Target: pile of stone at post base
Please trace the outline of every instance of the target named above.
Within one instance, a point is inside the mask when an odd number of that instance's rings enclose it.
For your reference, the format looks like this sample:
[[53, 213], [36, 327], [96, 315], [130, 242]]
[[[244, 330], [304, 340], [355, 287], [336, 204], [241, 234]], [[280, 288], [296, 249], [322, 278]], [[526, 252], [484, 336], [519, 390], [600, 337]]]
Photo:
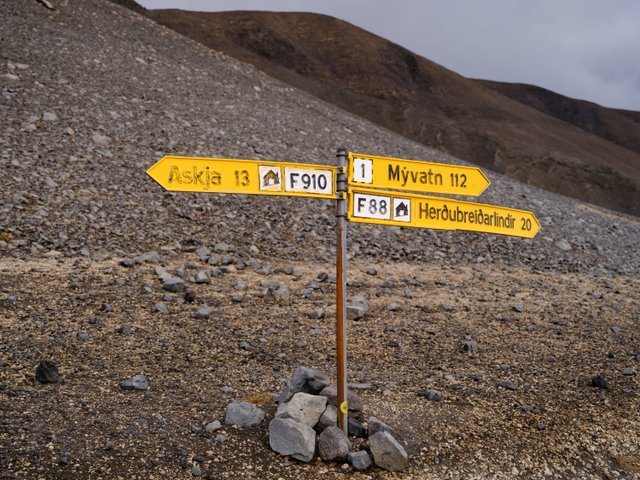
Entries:
[[354, 392], [348, 390], [347, 400], [349, 407], [348, 429], [353, 441], [337, 426], [336, 389], [320, 371], [300, 366], [294, 373], [287, 387], [273, 399], [280, 405], [269, 425], [269, 444], [274, 451], [304, 462], [311, 462], [315, 457], [317, 452], [324, 461], [335, 462], [348, 462], [355, 470], [366, 470], [373, 464], [390, 471], [401, 471], [406, 468], [408, 459], [406, 451], [394, 437], [393, 429], [374, 417], [368, 418], [368, 432], [364, 425], [355, 417], [362, 413], [362, 402]]

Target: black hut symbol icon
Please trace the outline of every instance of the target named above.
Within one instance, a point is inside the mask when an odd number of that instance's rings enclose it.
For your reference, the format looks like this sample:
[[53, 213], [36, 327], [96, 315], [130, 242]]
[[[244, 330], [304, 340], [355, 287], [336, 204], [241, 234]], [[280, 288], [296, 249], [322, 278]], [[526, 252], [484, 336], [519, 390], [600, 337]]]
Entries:
[[280, 179], [278, 173], [277, 173], [273, 170], [269, 170], [263, 177], [263, 186], [265, 187], [273, 185], [279, 185], [280, 183]]
[[404, 202], [399, 202], [396, 207], [395, 210], [395, 217], [407, 216], [409, 213], [408, 209], [408, 205]]

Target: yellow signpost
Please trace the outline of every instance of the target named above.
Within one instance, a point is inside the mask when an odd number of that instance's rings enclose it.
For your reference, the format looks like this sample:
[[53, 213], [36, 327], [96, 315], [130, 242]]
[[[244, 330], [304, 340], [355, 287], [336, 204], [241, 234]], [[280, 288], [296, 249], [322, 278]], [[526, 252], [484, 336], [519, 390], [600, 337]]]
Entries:
[[479, 168], [426, 162], [359, 154], [349, 153], [349, 160], [348, 182], [350, 186], [420, 192], [472, 196], [479, 196], [491, 183]]
[[337, 233], [336, 286], [336, 344], [338, 425], [346, 434], [348, 430], [346, 316], [346, 261], [347, 221], [432, 229], [473, 231], [529, 238], [533, 238], [541, 227], [532, 212], [501, 207], [400, 192], [396, 191], [411, 191], [470, 196], [478, 196], [491, 184], [479, 168], [355, 154], [339, 149], [337, 155], [338, 167], [256, 160], [246, 160], [165, 156], [147, 171], [148, 175], [167, 190], [185, 192], [224, 193], [293, 196], [331, 199], [336, 201]]
[[540, 224], [532, 212], [503, 207], [422, 195], [408, 194], [368, 189], [350, 188], [348, 216], [350, 222], [356, 222], [409, 227], [449, 230], [461, 230], [513, 236], [527, 238], [533, 238], [540, 228]]
[[185, 192], [252, 194], [296, 196], [332, 199], [336, 199], [335, 181], [336, 177], [336, 167], [328, 166], [278, 162], [272, 161], [166, 156], [147, 170], [147, 174], [167, 190]]

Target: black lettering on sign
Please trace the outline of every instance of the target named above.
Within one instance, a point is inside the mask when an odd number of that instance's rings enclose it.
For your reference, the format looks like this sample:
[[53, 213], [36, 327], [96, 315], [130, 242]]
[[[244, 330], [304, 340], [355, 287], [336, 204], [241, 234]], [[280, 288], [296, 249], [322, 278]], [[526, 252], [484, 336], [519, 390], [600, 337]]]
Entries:
[[401, 170], [399, 165], [393, 165], [389, 164], [388, 169], [388, 180], [393, 181], [400, 182], [403, 187], [410, 183], [414, 184], [433, 185], [443, 186], [443, 179], [442, 174], [434, 173], [432, 169], [413, 171], [403, 166]]
[[168, 178], [168, 183], [172, 183], [175, 182], [179, 184], [183, 183], [182, 182], [180, 172], [178, 166], [174, 165], [172, 165], [170, 169], [169, 180]]
[[235, 172], [235, 176], [236, 186], [247, 186], [250, 184], [249, 173], [247, 170], [242, 170], [240, 171], [236, 170]]
[[179, 167], [173, 164], [170, 169], [168, 183], [187, 184], [198, 184], [203, 186], [204, 190], [208, 190], [212, 185], [220, 185], [221, 181], [221, 176], [219, 172], [215, 171], [211, 171], [209, 167], [206, 167], [203, 171], [194, 166], [191, 169], [187, 168], [181, 171]]

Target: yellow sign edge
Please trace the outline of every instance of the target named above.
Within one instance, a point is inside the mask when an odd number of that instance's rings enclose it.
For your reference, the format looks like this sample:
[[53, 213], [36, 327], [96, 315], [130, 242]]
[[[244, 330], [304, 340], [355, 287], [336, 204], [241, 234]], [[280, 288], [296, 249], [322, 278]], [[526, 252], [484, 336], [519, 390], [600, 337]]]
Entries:
[[[210, 157], [191, 157], [185, 156], [165, 155], [146, 170], [146, 174], [162, 188], [166, 191], [174, 192], [193, 193], [251, 195], [290, 196], [336, 200], [336, 183], [338, 167], [334, 166], [326, 165], [302, 163], [282, 162], [271, 160], [237, 159]], [[268, 191], [248, 192], [239, 192], [236, 190], [217, 190], [209, 192], [202, 192], [189, 189], [175, 188], [168, 188], [156, 180], [150, 172], [158, 165], [167, 158], [172, 159], [190, 161], [194, 160], [201, 161], [211, 161], [228, 163], [239, 162], [243, 162], [258, 165], [283, 167], [306, 168], [326, 170], [330, 170], [332, 175], [332, 194], [319, 194], [299, 192]]]
[[532, 237], [524, 237], [520, 235], [510, 235], [505, 233], [487, 232], [476, 232], [495, 235], [510, 236], [515, 236], [520, 238], [533, 238], [539, 233], [541, 226], [537, 218], [533, 212], [499, 205], [495, 205], [465, 201], [443, 197], [432, 196], [369, 188], [353, 187], [349, 186], [348, 191], [348, 200], [347, 219], [352, 222], [357, 223], [365, 223], [392, 226], [450, 231], [474, 231], [470, 230], [453, 228], [423, 227], [413, 225], [409, 222], [402, 222], [394, 220], [386, 220], [357, 217], [352, 215], [354, 198], [353, 193], [360, 193], [370, 195], [410, 198], [418, 200], [423, 200], [446, 201], [479, 207], [498, 208], [514, 212], [530, 214], [536, 227], [531, 236]]

